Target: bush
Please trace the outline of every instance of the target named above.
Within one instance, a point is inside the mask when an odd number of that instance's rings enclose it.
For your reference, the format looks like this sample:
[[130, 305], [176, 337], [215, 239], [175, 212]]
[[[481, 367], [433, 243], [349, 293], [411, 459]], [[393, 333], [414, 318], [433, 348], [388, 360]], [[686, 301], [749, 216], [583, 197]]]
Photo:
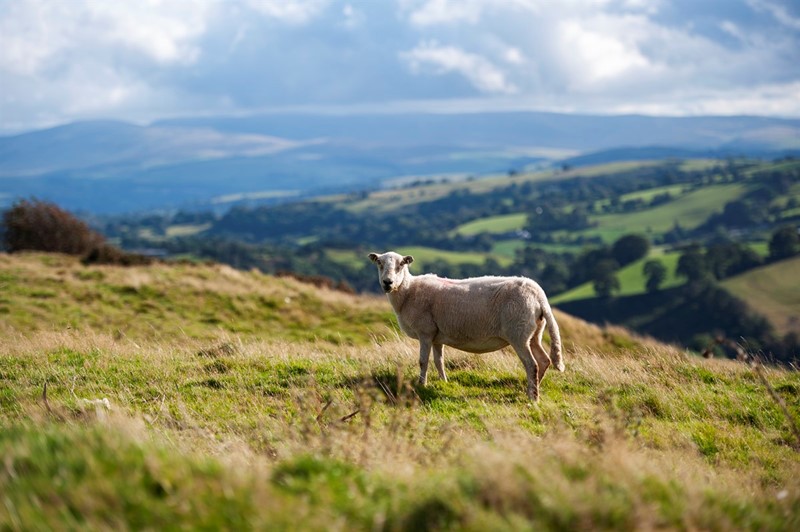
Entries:
[[19, 201], [3, 214], [4, 238], [5, 249], [10, 253], [26, 250], [64, 253], [71, 255], [84, 255], [93, 249], [104, 244], [103, 236], [89, 228], [87, 224], [68, 212], [51, 203], [33, 199]]
[[126, 252], [114, 246], [107, 244], [102, 244], [89, 251], [82, 260], [83, 265], [93, 264], [129, 266], [144, 265], [150, 265], [155, 259], [144, 255]]

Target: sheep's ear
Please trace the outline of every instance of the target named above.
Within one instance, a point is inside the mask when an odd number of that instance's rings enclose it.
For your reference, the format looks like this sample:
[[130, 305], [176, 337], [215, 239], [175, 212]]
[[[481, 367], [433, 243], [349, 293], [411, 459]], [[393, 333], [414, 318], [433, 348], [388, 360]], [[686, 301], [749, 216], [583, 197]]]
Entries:
[[370, 253], [368, 256], [368, 257], [373, 263], [377, 262], [378, 258], [378, 255], [375, 253]]
[[413, 257], [409, 255], [410, 256], [407, 256], [403, 257], [403, 264], [410, 264], [414, 261]]

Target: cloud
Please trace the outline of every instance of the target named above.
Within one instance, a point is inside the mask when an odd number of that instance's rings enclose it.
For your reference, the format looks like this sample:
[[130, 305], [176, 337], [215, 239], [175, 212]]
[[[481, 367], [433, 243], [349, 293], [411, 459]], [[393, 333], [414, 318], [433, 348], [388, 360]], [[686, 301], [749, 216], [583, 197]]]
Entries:
[[330, 0], [246, 0], [245, 4], [254, 11], [274, 19], [292, 24], [302, 25], [307, 23], [321, 14], [330, 3]]
[[800, 16], [795, 16], [790, 13], [786, 6], [765, 0], [748, 0], [748, 4], [758, 11], [764, 11], [768, 12], [781, 24], [793, 30], [800, 30]]
[[29, 75], [47, 70], [51, 72], [63, 68], [64, 63], [93, 58], [108, 64], [116, 53], [139, 57], [160, 64], [191, 63], [197, 60], [199, 51], [195, 40], [204, 33], [211, 4], [201, 2], [191, 10], [182, 9], [185, 4], [177, 2], [64, 2], [41, 0], [27, 0], [7, 3], [0, 18], [0, 68], [16, 74]]
[[166, 115], [224, 113], [286, 108], [387, 109], [516, 109], [648, 112], [674, 115], [697, 112], [770, 114], [800, 116], [797, 88], [800, 76], [800, 5], [776, 0], [727, 0], [721, 3], [686, 0], [409, 0], [358, 2], [351, 0], [141, 0], [135, 2], [83, 0], [0, 0], [0, 129], [22, 129], [79, 119], [106, 117], [143, 122]]
[[514, 94], [518, 89], [514, 85], [508, 82], [503, 71], [482, 56], [470, 53], [453, 46], [443, 46], [434, 41], [421, 43], [410, 51], [403, 52], [399, 55], [410, 67], [412, 71], [417, 73], [424, 72], [430, 68], [434, 74], [439, 75], [455, 72], [463, 76], [476, 88], [481, 92], [495, 94]]

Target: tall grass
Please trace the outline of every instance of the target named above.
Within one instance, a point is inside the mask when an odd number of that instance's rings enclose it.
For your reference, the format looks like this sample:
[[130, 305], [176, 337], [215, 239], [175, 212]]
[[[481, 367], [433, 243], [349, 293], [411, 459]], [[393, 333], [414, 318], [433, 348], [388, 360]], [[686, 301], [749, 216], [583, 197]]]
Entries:
[[[175, 329], [192, 329], [196, 334], [132, 327], [124, 336], [94, 324], [61, 327], [61, 308], [40, 307], [39, 326], [5, 325], [0, 331], [0, 529], [200, 528], [351, 529], [735, 529], [788, 530], [800, 527], [800, 471], [796, 443], [783, 414], [748, 367], [733, 361], [701, 359], [617, 328], [599, 328], [559, 314], [567, 350], [567, 372], [546, 375], [539, 404], [526, 401], [524, 373], [514, 353], [506, 351], [480, 356], [446, 350], [449, 383], [432, 378], [427, 388], [415, 387], [417, 346], [370, 316], [386, 302], [353, 298], [261, 276], [204, 285], [211, 303], [251, 282], [245, 302], [275, 290], [285, 297], [314, 302], [304, 312], [347, 311], [362, 318], [357, 342], [333, 341], [336, 336], [295, 338], [293, 334], [239, 333], [214, 324], [188, 326], [195, 315], [183, 308], [197, 303], [170, 295], [206, 276], [219, 276], [217, 268], [196, 266], [189, 280], [168, 267], [124, 273], [104, 268], [103, 284], [119, 275], [134, 275], [145, 286], [157, 286], [172, 305]], [[5, 285], [21, 308], [36, 300], [28, 281], [49, 275], [93, 277], [98, 270], [40, 257], [4, 261]], [[800, 378], [795, 371], [768, 367], [766, 376], [795, 418], [800, 412]], [[99, 297], [83, 302], [87, 315], [116, 312]], [[142, 318], [141, 304], [149, 295], [132, 296], [128, 319]], [[47, 382], [47, 403], [41, 396]]]

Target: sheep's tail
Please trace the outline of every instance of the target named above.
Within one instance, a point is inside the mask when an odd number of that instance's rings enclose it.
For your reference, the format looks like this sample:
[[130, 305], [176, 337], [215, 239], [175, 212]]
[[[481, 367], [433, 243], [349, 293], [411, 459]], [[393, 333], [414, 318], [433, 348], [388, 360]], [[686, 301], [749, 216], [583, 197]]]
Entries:
[[565, 369], [565, 365], [562, 357], [563, 353], [559, 327], [556, 321], [548, 301], [543, 301], [543, 315], [546, 321], [548, 330], [550, 335], [550, 358], [556, 369], [562, 373]]

